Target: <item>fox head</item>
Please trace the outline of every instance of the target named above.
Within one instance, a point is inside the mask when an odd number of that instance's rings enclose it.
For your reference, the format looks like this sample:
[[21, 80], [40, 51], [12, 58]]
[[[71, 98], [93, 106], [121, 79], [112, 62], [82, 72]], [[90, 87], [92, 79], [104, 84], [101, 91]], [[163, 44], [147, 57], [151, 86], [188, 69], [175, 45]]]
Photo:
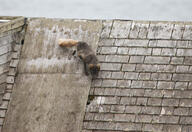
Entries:
[[97, 77], [100, 70], [100, 64], [89, 64], [88, 66], [91, 74], [93, 78], [96, 78]]

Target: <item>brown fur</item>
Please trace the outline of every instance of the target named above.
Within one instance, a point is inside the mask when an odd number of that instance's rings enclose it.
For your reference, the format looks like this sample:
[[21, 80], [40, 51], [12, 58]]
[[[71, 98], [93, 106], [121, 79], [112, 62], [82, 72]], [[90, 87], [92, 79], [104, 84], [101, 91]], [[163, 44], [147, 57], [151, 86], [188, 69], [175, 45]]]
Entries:
[[58, 44], [61, 46], [67, 47], [71, 47], [77, 45], [78, 41], [70, 39], [59, 39]]
[[98, 73], [100, 70], [100, 65], [96, 56], [94, 52], [89, 45], [85, 42], [78, 41], [70, 39], [61, 40], [60, 38], [59, 43], [60, 46], [68, 47], [77, 46], [77, 54], [80, 59], [84, 62], [84, 70], [86, 75], [89, 75], [89, 71], [94, 79], [98, 74]]

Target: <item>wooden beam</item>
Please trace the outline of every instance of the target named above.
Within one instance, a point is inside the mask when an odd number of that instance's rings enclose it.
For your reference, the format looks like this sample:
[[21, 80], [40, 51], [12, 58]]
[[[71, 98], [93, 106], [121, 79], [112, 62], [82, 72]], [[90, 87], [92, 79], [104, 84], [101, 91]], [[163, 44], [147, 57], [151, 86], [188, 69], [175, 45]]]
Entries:
[[1, 33], [14, 29], [24, 25], [25, 23], [25, 18], [24, 17], [20, 17], [18, 18], [5, 23], [2, 23], [0, 26], [0, 33]]
[[13, 20], [18, 18], [22, 16], [0, 16], [0, 20]]

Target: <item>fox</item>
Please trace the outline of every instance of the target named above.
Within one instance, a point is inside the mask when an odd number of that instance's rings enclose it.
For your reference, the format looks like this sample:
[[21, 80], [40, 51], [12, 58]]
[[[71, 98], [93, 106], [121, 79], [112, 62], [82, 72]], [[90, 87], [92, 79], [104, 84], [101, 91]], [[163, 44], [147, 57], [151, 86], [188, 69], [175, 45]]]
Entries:
[[83, 41], [79, 41], [71, 39], [59, 39], [58, 44], [60, 45], [58, 46], [67, 47], [71, 47], [76, 46], [77, 52], [77, 56], [83, 61], [84, 67], [84, 71], [86, 76], [90, 75], [89, 74], [90, 71], [92, 78], [96, 78], [97, 77], [100, 70], [100, 66], [97, 56], [96, 57], [95, 53], [87, 43]]

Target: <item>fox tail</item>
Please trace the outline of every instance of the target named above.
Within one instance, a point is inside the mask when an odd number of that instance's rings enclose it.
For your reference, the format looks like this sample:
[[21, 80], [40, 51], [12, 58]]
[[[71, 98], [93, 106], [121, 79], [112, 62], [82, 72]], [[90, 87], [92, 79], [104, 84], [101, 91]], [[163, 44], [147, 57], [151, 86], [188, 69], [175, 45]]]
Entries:
[[76, 46], [78, 43], [78, 41], [77, 40], [69, 39], [59, 39], [58, 42], [59, 46], [68, 47]]

